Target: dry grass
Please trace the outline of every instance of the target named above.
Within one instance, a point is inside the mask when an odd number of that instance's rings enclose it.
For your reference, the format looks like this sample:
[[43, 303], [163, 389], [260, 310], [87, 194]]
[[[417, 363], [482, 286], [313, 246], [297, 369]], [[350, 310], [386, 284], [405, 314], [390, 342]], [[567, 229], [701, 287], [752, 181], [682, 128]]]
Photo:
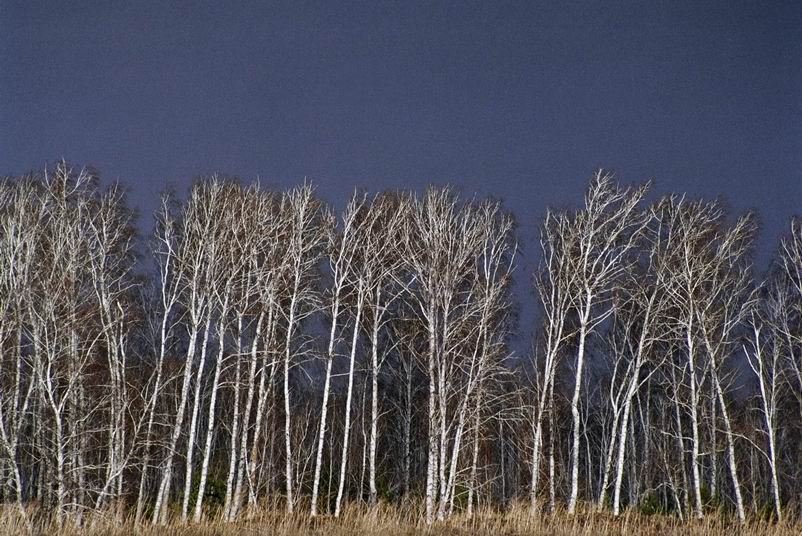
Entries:
[[[149, 525], [137, 526], [129, 522], [119, 523], [99, 516], [87, 520], [83, 527], [65, 526], [61, 528], [52, 525], [36, 528], [33, 533], [48, 536], [120, 536], [132, 534], [147, 536], [188, 536], [279, 535], [333, 535], [337, 536], [379, 534], [383, 536], [418, 534], [467, 536], [490, 535], [568, 536], [657, 535], [661, 536], [688, 535], [732, 536], [743, 534], [753, 536], [797, 536], [802, 534], [802, 525], [798, 521], [778, 523], [754, 520], [741, 527], [734, 519], [711, 515], [703, 519], [683, 522], [674, 517], [656, 515], [651, 517], [629, 512], [617, 519], [606, 513], [585, 513], [572, 516], [559, 512], [554, 515], [531, 516], [525, 505], [517, 505], [505, 512], [483, 511], [470, 519], [463, 515], [457, 515], [446, 521], [428, 527], [423, 523], [420, 508], [410, 508], [383, 506], [372, 509], [351, 507], [338, 519], [327, 516], [311, 518], [305, 513], [287, 514], [279, 509], [263, 512], [246, 521], [231, 523], [207, 521], [199, 525], [185, 525], [178, 523], [155, 527]], [[0, 518], [0, 536], [23, 534], [28, 530], [11, 511], [6, 511]]]

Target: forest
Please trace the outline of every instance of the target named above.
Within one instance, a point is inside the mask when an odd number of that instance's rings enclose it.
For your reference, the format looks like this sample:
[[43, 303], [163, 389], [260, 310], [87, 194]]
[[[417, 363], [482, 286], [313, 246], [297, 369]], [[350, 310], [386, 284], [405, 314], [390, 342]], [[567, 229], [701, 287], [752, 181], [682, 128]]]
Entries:
[[[3, 532], [126, 527], [155, 534], [162, 528], [273, 526], [274, 532], [353, 532], [339, 519], [386, 532], [472, 526], [478, 532], [594, 534], [624, 530], [627, 522], [732, 534], [741, 524], [798, 535], [802, 504], [802, 220], [791, 221], [766, 270], [755, 269], [756, 214], [733, 214], [721, 200], [654, 194], [650, 183], [625, 185], [603, 169], [594, 173], [573, 206], [547, 210], [533, 244], [518, 243], [515, 219], [498, 200], [473, 198], [447, 186], [422, 191], [355, 192], [338, 212], [307, 183], [282, 191], [218, 175], [198, 179], [187, 192], [161, 194], [157, 213], [135, 216], [122, 184], [102, 182], [95, 171], [61, 162], [37, 172], [0, 181], [0, 522]], [[536, 325], [522, 327], [517, 313], [522, 300], [537, 301]], [[511, 341], [519, 332], [535, 333], [524, 354], [512, 350]], [[534, 272], [517, 269], [522, 249], [537, 260]]]

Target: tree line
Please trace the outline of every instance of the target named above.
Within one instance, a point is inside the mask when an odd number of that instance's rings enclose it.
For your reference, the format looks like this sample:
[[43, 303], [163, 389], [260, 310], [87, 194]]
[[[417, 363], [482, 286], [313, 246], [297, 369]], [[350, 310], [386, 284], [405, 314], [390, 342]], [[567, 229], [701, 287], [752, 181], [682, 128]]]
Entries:
[[265, 507], [338, 516], [348, 504], [416, 504], [425, 523], [525, 500], [533, 514], [546, 515], [558, 508], [610, 510], [616, 516], [628, 507], [690, 519], [720, 508], [739, 517], [796, 515], [802, 496], [802, 222], [794, 220], [765, 275], [751, 267], [757, 222], [752, 214], [730, 215], [718, 200], [693, 200], [675, 193], [652, 201], [649, 185], [623, 186], [602, 170], [592, 177], [579, 207], [547, 210], [540, 227], [538, 268], [529, 276], [540, 307], [530, 356], [515, 356], [508, 346], [516, 328], [516, 301], [511, 289], [518, 249], [513, 218], [496, 199], [463, 199], [450, 187], [414, 192], [354, 193], [342, 213], [334, 212], [307, 183], [281, 192], [214, 175], [195, 182], [184, 199], [172, 193], [162, 194], [151, 236], [141, 237], [121, 186], [103, 187], [95, 173], [60, 162], [53, 169], [0, 181], [0, 502], [30, 525], [41, 519], [78, 523], [91, 514], [130, 516], [139, 523], [200, 522], [206, 515], [233, 522]]

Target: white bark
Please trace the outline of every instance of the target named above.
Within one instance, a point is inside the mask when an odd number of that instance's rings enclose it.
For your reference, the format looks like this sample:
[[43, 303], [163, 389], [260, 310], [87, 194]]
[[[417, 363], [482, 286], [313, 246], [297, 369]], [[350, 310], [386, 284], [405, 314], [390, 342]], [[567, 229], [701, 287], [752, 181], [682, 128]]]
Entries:
[[283, 393], [285, 420], [284, 434], [285, 446], [285, 466], [286, 506], [288, 513], [292, 513], [294, 508], [292, 463], [293, 457], [293, 453], [291, 439], [291, 408], [290, 397], [289, 378], [291, 363], [291, 348], [292, 334], [295, 322], [295, 309], [297, 301], [297, 293], [299, 284], [297, 276], [295, 290], [291, 298], [290, 307], [289, 318], [285, 343], [283, 381]]
[[590, 305], [591, 301], [589, 296], [586, 308], [583, 314], [579, 331], [579, 339], [576, 362], [574, 373], [575, 374], [574, 389], [571, 401], [572, 425], [571, 475], [571, 488], [568, 506], [568, 515], [575, 514], [578, 497], [579, 458], [580, 424], [580, 417], [579, 402], [582, 385], [582, 378], [584, 367], [584, 359], [586, 335], [587, 328], [586, 327], [590, 311]]
[[211, 328], [211, 321], [212, 313], [211, 304], [207, 305], [206, 318], [202, 340], [195, 384], [195, 389], [192, 410], [187, 438], [185, 461], [185, 473], [182, 504], [181, 511], [181, 519], [184, 523], [187, 521], [190, 498], [190, 490], [192, 489], [193, 461], [195, 446], [196, 433], [201, 403], [202, 377], [206, 359], [208, 344]]
[[201, 467], [200, 480], [195, 505], [193, 522], [199, 523], [203, 512], [202, 508], [208, 474], [209, 462], [211, 456], [213, 435], [216, 418], [216, 402], [224, 356], [226, 324], [228, 312], [229, 289], [226, 289], [225, 297], [219, 315], [217, 334], [218, 338], [218, 352], [215, 363], [209, 406], [204, 451]]
[[174, 456], [180, 436], [188, 400], [198, 333], [198, 329], [194, 328], [190, 330], [189, 344], [184, 368], [181, 392], [169, 444], [167, 450], [167, 456], [162, 471], [162, 477], [155, 504], [152, 520], [152, 524], [162, 523], [166, 521], [166, 503], [169, 499]]
[[371, 338], [371, 402], [370, 425], [369, 458], [369, 504], [374, 506], [377, 502], [376, 469], [376, 456], [378, 436], [378, 398], [379, 394], [378, 387], [379, 366], [378, 349], [379, 329], [381, 318], [380, 310], [381, 308], [381, 283], [375, 287], [376, 300], [374, 304], [374, 309]]
[[327, 422], [328, 406], [333, 362], [337, 328], [339, 313], [339, 294], [340, 290], [338, 286], [335, 292], [328, 348], [328, 352], [322, 399], [320, 423], [315, 464], [315, 471], [313, 481], [313, 489], [311, 503], [311, 516], [317, 515], [317, 511], [319, 492], [321, 474]]
[[341, 457], [339, 482], [335, 505], [335, 518], [340, 516], [343, 497], [347, 475], [346, 473], [351, 422], [351, 407], [352, 401], [357, 342], [360, 329], [361, 316], [364, 302], [364, 288], [361, 280], [357, 283], [356, 296], [357, 301], [354, 322], [350, 354], [347, 391], [346, 398], [343, 438]]
[[[233, 520], [237, 514], [242, 503], [242, 489], [245, 479], [248, 451], [248, 434], [253, 402], [256, 389], [256, 376], [258, 360], [258, 348], [261, 340], [263, 323], [265, 319], [265, 313], [262, 309], [259, 314], [251, 344], [250, 359], [248, 375], [248, 384], [245, 407], [243, 414], [237, 468], [236, 485], [233, 492], [227, 516], [229, 521]], [[264, 367], [261, 372], [261, 378], [267, 374]]]

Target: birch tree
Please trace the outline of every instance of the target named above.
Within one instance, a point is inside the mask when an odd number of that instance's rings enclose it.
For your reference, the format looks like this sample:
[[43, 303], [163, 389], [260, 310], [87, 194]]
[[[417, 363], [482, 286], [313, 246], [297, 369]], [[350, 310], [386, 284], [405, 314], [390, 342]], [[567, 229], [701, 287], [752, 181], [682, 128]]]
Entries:
[[[619, 515], [621, 510], [621, 491], [624, 474], [624, 466], [629, 434], [633, 402], [640, 389], [645, 386], [663, 363], [656, 354], [660, 349], [654, 348], [665, 340], [666, 333], [660, 330], [666, 318], [668, 304], [663, 287], [667, 276], [665, 263], [667, 259], [662, 253], [663, 246], [662, 221], [658, 218], [652, 218], [645, 234], [647, 249], [646, 259], [642, 268], [633, 270], [627, 274], [627, 280], [620, 288], [621, 302], [616, 308], [615, 323], [621, 326], [623, 338], [620, 350], [615, 356], [625, 358], [625, 367], [616, 360], [616, 370], [625, 369], [620, 379], [623, 398], [618, 432], [613, 432], [618, 442], [613, 442], [617, 451], [615, 462], [615, 475], [613, 489], [613, 515]], [[604, 503], [604, 485], [600, 502]]]
[[375, 197], [370, 205], [371, 215], [368, 223], [366, 244], [369, 254], [366, 259], [368, 270], [367, 274], [368, 300], [366, 311], [369, 318], [365, 328], [370, 342], [370, 367], [371, 389], [370, 434], [368, 450], [369, 480], [369, 505], [377, 504], [377, 452], [379, 436], [379, 378], [385, 357], [391, 348], [380, 349], [381, 342], [380, 335], [388, 330], [388, 324], [394, 320], [392, 314], [398, 310], [394, 306], [404, 289], [405, 277], [401, 270], [402, 262], [398, 245], [408, 216], [408, 197], [385, 192]]
[[776, 278], [761, 288], [761, 299], [750, 312], [748, 319], [747, 337], [743, 348], [749, 367], [757, 379], [759, 405], [766, 441], [766, 448], [764, 452], [769, 464], [772, 502], [776, 519], [780, 520], [782, 516], [779, 474], [779, 458], [777, 436], [782, 392], [785, 384], [784, 371], [784, 356], [792, 354], [792, 349], [787, 346], [788, 339], [784, 334], [789, 331], [787, 320], [788, 311], [792, 309], [789, 290], [780, 276]]
[[18, 512], [27, 526], [31, 528], [30, 521], [24, 504], [23, 475], [25, 469], [19, 457], [19, 447], [24, 440], [23, 430], [28, 420], [35, 394], [35, 383], [29, 371], [30, 361], [26, 354], [24, 345], [25, 323], [25, 300], [33, 281], [37, 235], [43, 231], [42, 213], [37, 205], [37, 181], [27, 177], [17, 181], [5, 180], [0, 183], [0, 279], [0, 346], [2, 350], [0, 372], [0, 442], [5, 455], [1, 459], [10, 466], [14, 497]]
[[164, 387], [165, 359], [176, 320], [174, 312], [178, 299], [180, 281], [176, 273], [178, 239], [175, 218], [173, 212], [171, 197], [166, 194], [161, 197], [160, 209], [156, 214], [156, 228], [154, 244], [154, 257], [158, 279], [158, 288], [153, 292], [158, 292], [159, 301], [158, 318], [158, 351], [147, 403], [145, 410], [148, 416], [145, 432], [140, 483], [136, 501], [135, 522], [139, 522], [145, 510], [148, 476], [153, 448], [153, 438], [159, 397]]
[[[478, 384], [482, 351], [486, 322], [481, 322], [481, 300], [476, 298], [478, 290], [472, 283], [477, 281], [476, 267], [482, 256], [483, 246], [492, 243], [506, 252], [493, 258], [493, 268], [503, 273], [504, 260], [510, 248], [506, 238], [500, 238], [498, 243], [488, 236], [507, 237], [510, 224], [498, 223], [498, 206], [490, 204], [478, 209], [470, 204], [460, 205], [449, 189], [429, 189], [422, 199], [413, 202], [405, 242], [404, 253], [413, 282], [410, 295], [427, 337], [426, 366], [428, 381], [428, 444], [426, 494], [426, 522], [433, 523], [435, 515], [442, 520], [447, 514], [462, 439], [468, 415], [468, 403]], [[485, 235], [497, 231], [490, 223], [502, 226], [500, 235]], [[499, 275], [502, 289], [506, 283], [503, 276]]]
[[571, 240], [571, 228], [570, 221], [566, 214], [549, 210], [546, 214], [540, 233], [541, 265], [535, 277], [535, 284], [541, 307], [542, 323], [542, 348], [543, 362], [542, 369], [535, 370], [536, 404], [534, 408], [530, 495], [530, 507], [533, 514], [537, 509], [538, 491], [543, 435], [543, 422], [547, 409], [552, 409], [550, 403], [561, 350], [571, 334], [571, 325], [568, 320], [571, 301], [571, 290], [574, 284], [573, 278], [577, 272], [570, 269], [570, 249], [565, 247]]
[[[205, 364], [206, 352], [211, 326], [210, 293], [208, 263], [214, 261], [214, 253], [210, 251], [209, 236], [213, 236], [214, 214], [214, 204], [211, 194], [219, 189], [217, 184], [210, 185], [202, 181], [193, 186], [181, 217], [180, 241], [177, 251], [177, 268], [180, 281], [180, 294], [179, 301], [186, 314], [188, 340], [178, 406], [173, 422], [165, 460], [162, 467], [162, 477], [153, 511], [152, 523], [165, 522], [167, 513], [166, 504], [170, 497], [174, 459], [182, 433], [192, 386], [192, 381], [198, 347], [200, 345], [200, 357], [197, 367], [197, 378], [201, 377]], [[187, 440], [184, 490], [189, 490], [191, 486], [193, 456], [201, 387], [196, 380], [194, 401]], [[182, 519], [186, 520], [190, 494], [185, 492], [182, 504]]]
[[569, 514], [575, 513], [579, 492], [580, 402], [587, 338], [611, 313], [610, 301], [611, 291], [628, 267], [648, 217], [639, 207], [649, 187], [621, 188], [614, 183], [611, 175], [598, 171], [591, 183], [586, 194], [584, 207], [572, 216], [569, 240], [564, 246], [570, 251], [569, 269], [575, 273], [572, 289], [572, 306], [577, 316], [577, 349], [574, 371], [574, 385], [571, 403], [573, 441], [571, 467], [571, 490], [568, 505]]
[[662, 215], [666, 234], [667, 254], [672, 257], [666, 288], [671, 294], [672, 304], [676, 311], [673, 316], [678, 335], [682, 341], [685, 357], [684, 374], [687, 378], [689, 395], [688, 408], [691, 430], [691, 466], [695, 516], [702, 517], [700, 449], [700, 410], [702, 403], [702, 388], [705, 378], [710, 375], [718, 403], [723, 413], [732, 481], [739, 517], [743, 519], [743, 506], [734, 455], [734, 442], [726, 406], [725, 391], [720, 378], [720, 361], [729, 356], [733, 342], [732, 334], [740, 318], [742, 296], [747, 270], [742, 263], [751, 242], [752, 220], [749, 215], [742, 217], [731, 227], [725, 226], [723, 209], [715, 202], [690, 202], [681, 197], [671, 196], [664, 201]]
[[220, 245], [215, 248], [216, 258], [207, 269], [219, 271], [215, 277], [211, 278], [213, 295], [211, 299], [217, 315], [217, 353], [211, 385], [205, 442], [199, 485], [194, 510], [194, 522], [198, 523], [201, 518], [212, 447], [216, 418], [216, 404], [220, 383], [221, 374], [224, 364], [226, 335], [229, 330], [229, 317], [233, 299], [234, 287], [239, 284], [242, 276], [243, 264], [242, 250], [237, 245], [237, 239], [242, 236], [243, 230], [239, 228], [243, 220], [242, 205], [242, 193], [237, 184], [224, 184], [216, 209], [218, 222], [213, 235], [208, 239]]
[[286, 284], [286, 307], [282, 307], [282, 315], [286, 321], [285, 328], [283, 376], [285, 466], [285, 482], [287, 509], [290, 514], [294, 510], [293, 479], [293, 451], [291, 437], [291, 428], [290, 371], [297, 354], [297, 349], [293, 346], [298, 325], [317, 308], [319, 300], [314, 283], [318, 262], [323, 252], [323, 247], [327, 232], [321, 221], [323, 217], [323, 205], [314, 196], [312, 187], [308, 184], [288, 192], [282, 204], [282, 211], [288, 222], [288, 230], [287, 269], [284, 275]]
[[339, 234], [334, 226], [330, 227], [328, 237], [328, 257], [331, 277], [332, 279], [330, 292], [328, 296], [329, 304], [330, 323], [321, 408], [311, 503], [311, 516], [317, 515], [321, 473], [323, 464], [323, 456], [327, 427], [327, 421], [332, 373], [336, 349], [339, 338], [341, 308], [347, 283], [351, 278], [351, 274], [354, 269], [355, 251], [359, 246], [357, 232], [358, 223], [357, 218], [365, 202], [365, 197], [354, 193], [344, 212], [342, 226]]

